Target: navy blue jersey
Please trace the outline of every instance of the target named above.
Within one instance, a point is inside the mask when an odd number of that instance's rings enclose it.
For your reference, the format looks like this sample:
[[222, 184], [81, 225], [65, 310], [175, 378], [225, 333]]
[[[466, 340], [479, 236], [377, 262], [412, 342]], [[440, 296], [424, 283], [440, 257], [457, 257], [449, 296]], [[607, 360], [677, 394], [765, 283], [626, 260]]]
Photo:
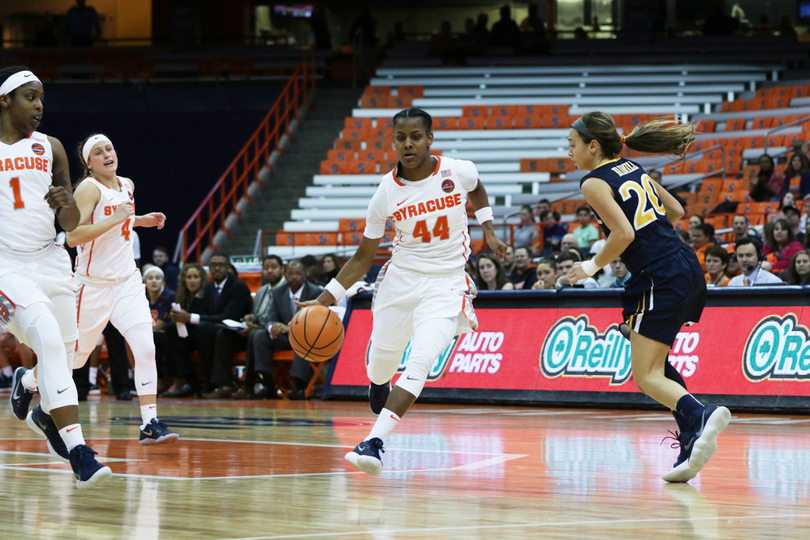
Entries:
[[[665, 209], [657, 191], [657, 185], [637, 163], [621, 158], [602, 165], [584, 176], [580, 184], [592, 176], [608, 183], [614, 193], [614, 198], [635, 230], [635, 238], [622, 254], [622, 260], [632, 274], [636, 274], [653, 262], [677, 252], [683, 245], [680, 238], [667, 218]], [[597, 219], [605, 235], [609, 235], [610, 231], [597, 214]]]

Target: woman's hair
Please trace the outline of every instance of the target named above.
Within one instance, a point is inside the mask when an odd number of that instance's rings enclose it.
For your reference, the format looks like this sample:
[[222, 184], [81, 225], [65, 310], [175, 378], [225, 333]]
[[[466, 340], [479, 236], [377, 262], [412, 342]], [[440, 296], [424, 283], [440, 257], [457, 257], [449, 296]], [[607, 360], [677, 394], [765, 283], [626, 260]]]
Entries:
[[[29, 67], [17, 65], [15, 66], [8, 66], [0, 70], [0, 87], [8, 78], [16, 73], [23, 71], [30, 71]], [[13, 97], [16, 91], [16, 89], [7, 94], [12, 97]]]
[[99, 135], [107, 136], [101, 133], [94, 133], [91, 135], [89, 135], [82, 139], [79, 143], [76, 150], [79, 162], [82, 166], [83, 170], [83, 174], [82, 179], [76, 184], [81, 183], [81, 181], [85, 178], [89, 177], [92, 174], [88, 166], [88, 165], [84, 159], [82, 150], [86, 142], [92, 137]]
[[535, 220], [534, 216], [534, 212], [531, 206], [529, 205], [522, 205], [520, 209], [520, 212], [524, 210], [528, 211], [531, 217], [531, 221], [534, 222]]
[[[639, 152], [673, 154], [680, 157], [684, 157], [689, 147], [694, 141], [694, 135], [697, 123], [677, 124], [670, 120], [658, 119], [639, 125], [625, 138], [624, 145]], [[580, 117], [590, 135], [572, 126], [579, 134], [586, 144], [596, 139], [600, 144], [604, 158], [615, 158], [621, 154], [623, 145], [615, 123], [612, 117], [602, 112], [590, 112]]]
[[[804, 154], [800, 152], [795, 152], [788, 160], [787, 167], [785, 168], [784, 175], [788, 178], [790, 178], [801, 175], [809, 169], [810, 169], [810, 159]], [[801, 161], [801, 165], [799, 169], [793, 169], [792, 162], [794, 157], [798, 157]]]
[[690, 218], [687, 218], [691, 220], [692, 216], [693, 217], [697, 218], [700, 222], [700, 224], [704, 224], [705, 223], [705, 219], [702, 215], [698, 214], [694, 214], [688, 217]]
[[787, 232], [787, 240], [785, 245], [789, 244], [795, 240], [795, 236], [792, 231], [790, 224], [786, 219], [782, 218], [772, 223], [766, 224], [763, 227], [763, 235], [765, 240], [765, 244], [769, 245], [773, 251], [778, 251], [782, 249], [775, 240], [774, 235], [774, 231], [777, 225], [781, 225]]
[[544, 258], [537, 263], [537, 266], [538, 270], [541, 265], [546, 265], [550, 266], [552, 270], [556, 273], [557, 271], [557, 263], [554, 259], [550, 258]]
[[725, 249], [718, 245], [713, 244], [706, 247], [705, 252], [705, 257], [712, 256], [716, 257], [720, 259], [723, 265], [723, 271], [727, 267], [730, 260], [730, 255]]
[[342, 266], [338, 257], [334, 254], [327, 254], [322, 257], [322, 262], [327, 259], [331, 260], [335, 267], [333, 271], [329, 272], [325, 272], [328, 279], [332, 280], [331, 279], [336, 277]]
[[326, 285], [329, 281], [327, 274], [320, 263], [317, 263], [306, 269], [307, 280], [313, 283], [322, 287]]
[[418, 118], [423, 123], [426, 133], [430, 133], [432, 129], [432, 117], [424, 110], [417, 108], [408, 108], [397, 113], [393, 118], [393, 125], [396, 126], [401, 121], [408, 118]]
[[[781, 198], [779, 204], [779, 210], [781, 210], [786, 206], [794, 206], [795, 204], [795, 196], [792, 192], [788, 191], [781, 196]], [[785, 198], [789, 195], [792, 196], [794, 200], [792, 204], [786, 205], [784, 203]]]
[[799, 255], [804, 255], [810, 257], [810, 252], [806, 249], [798, 252], [793, 256], [787, 270], [786, 279], [786, 283], [790, 285], [802, 285], [810, 283], [810, 273], [802, 278], [797, 271], [796, 266], [796, 261]]
[[762, 154], [758, 159], [758, 161], [765, 157], [770, 163], [771, 168], [769, 172], [763, 171], [761, 166], [757, 174], [757, 179], [766, 182], [770, 180], [775, 171], [775, 161], [773, 157], [767, 154]]
[[187, 274], [190, 269], [196, 269], [201, 277], [200, 288], [197, 294], [201, 294], [203, 292], [208, 280], [207, 274], [201, 265], [194, 263], [186, 263], [183, 267], [178, 277], [178, 285], [176, 295], [177, 302], [183, 309], [187, 308], [195, 296], [188, 289], [186, 285], [186, 278]]
[[500, 290], [509, 280], [506, 275], [505, 270], [500, 260], [495, 255], [488, 253], [478, 255], [478, 260], [479, 270], [475, 277], [476, 284], [479, 290], [488, 290], [487, 284], [480, 275], [480, 262], [482, 259], [486, 259], [492, 262], [496, 268], [496, 273], [495, 280], [496, 290]]

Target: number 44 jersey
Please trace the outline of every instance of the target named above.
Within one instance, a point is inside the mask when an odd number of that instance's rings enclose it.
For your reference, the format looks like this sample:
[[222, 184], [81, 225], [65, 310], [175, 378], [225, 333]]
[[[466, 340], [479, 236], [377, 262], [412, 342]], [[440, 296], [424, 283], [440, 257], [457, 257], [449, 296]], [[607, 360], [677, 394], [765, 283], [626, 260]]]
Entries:
[[449, 276], [462, 274], [470, 251], [470, 242], [467, 220], [467, 194], [478, 186], [478, 171], [471, 161], [435, 156], [437, 162], [432, 174], [421, 181], [407, 181], [399, 175], [401, 165], [384, 176], [369, 206], [364, 236], [371, 239], [381, 238], [384, 234], [386, 219], [392, 219], [395, 230], [391, 263], [400, 268], [429, 276]]
[[[658, 189], [662, 189], [637, 163], [621, 158], [606, 163], [586, 174], [581, 181], [581, 185], [591, 177], [603, 180], [611, 187], [616, 201], [635, 230], [635, 238], [622, 254], [622, 260], [633, 275], [637, 274], [647, 265], [679, 250], [683, 246], [680, 238], [667, 218], [663, 203], [658, 194]], [[597, 214], [597, 219], [605, 235], [609, 235], [610, 231]]]
[[[132, 231], [135, 217], [134, 215], [122, 223], [114, 226], [91, 242], [79, 246], [76, 264], [76, 272], [82, 276], [113, 282], [118, 282], [130, 277], [136, 270], [132, 240]], [[111, 219], [118, 206], [127, 202], [135, 202], [128, 179], [116, 177], [118, 190], [110, 188], [92, 177], [88, 177], [77, 187], [77, 191], [88, 183], [96, 187], [100, 193], [99, 201], [86, 224], [95, 224], [107, 219]]]

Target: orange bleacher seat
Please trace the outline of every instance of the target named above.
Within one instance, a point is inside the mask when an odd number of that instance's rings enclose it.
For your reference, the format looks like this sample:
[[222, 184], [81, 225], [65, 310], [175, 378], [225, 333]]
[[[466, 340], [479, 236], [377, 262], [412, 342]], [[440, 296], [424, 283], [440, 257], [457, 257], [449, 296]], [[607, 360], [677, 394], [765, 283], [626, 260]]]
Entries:
[[538, 116], [538, 117], [542, 114], [543, 106], [541, 105], [517, 105], [515, 111], [516, 109], [515, 115], [531, 116]]
[[704, 205], [711, 206], [710, 210], [717, 206], [719, 203], [721, 195], [719, 192], [705, 193], [707, 192], [698, 192], [697, 205]]
[[480, 130], [484, 129], [485, 118], [480, 116], [475, 117], [469, 116], [465, 116], [458, 119], [458, 129], [465, 130]]
[[770, 135], [767, 140], [767, 144], [768, 148], [782, 147], [784, 144], [785, 135], [780, 134], [776, 133], [777, 134]]
[[769, 202], [765, 202], [751, 203], [752, 210], [756, 213], [768, 214], [778, 209], [779, 202]]
[[747, 182], [751, 180], [757, 176], [759, 169], [759, 165], [746, 165], [743, 170], [742, 175], [743, 179]]
[[791, 98], [806, 97], [810, 94], [810, 86], [805, 85], [803, 86], [794, 86], [790, 95]]
[[420, 98], [424, 96], [424, 90], [423, 86], [410, 86], [407, 85], [403, 86], [399, 86], [398, 91], [398, 95], [403, 96], [409, 96], [413, 98]]
[[708, 162], [704, 161], [688, 161], [684, 163], [683, 174], [698, 174], [707, 172], [707, 168]]
[[505, 117], [512, 117], [516, 115], [518, 107], [516, 106], [491, 106], [489, 115], [490, 117], [494, 116]]
[[342, 245], [346, 245], [353, 246], [358, 245], [361, 243], [363, 236], [363, 232], [342, 232], [341, 235], [341, 241]]
[[276, 236], [276, 245], [281, 246], [300, 246], [307, 245], [307, 239], [306, 237], [307, 233], [286, 233], [278, 233]]
[[520, 172], [524, 173], [527, 172], [543, 172], [542, 168], [544, 165], [544, 159], [533, 159], [525, 158], [520, 160]]
[[741, 131], [745, 129], [745, 125], [746, 121], [744, 118], [734, 118], [732, 119], [728, 119], [725, 127], [725, 131]]
[[716, 204], [695, 204], [690, 210], [690, 215], [696, 215], [705, 216], [718, 205]]
[[567, 158], [546, 158], [546, 170], [551, 173], [563, 173], [572, 172], [575, 170], [575, 166], [572, 160]]
[[364, 139], [372, 137], [369, 133], [370, 128], [363, 128], [361, 129], [345, 129], [341, 131], [341, 138], [346, 139]]
[[361, 141], [356, 139], [336, 139], [334, 145], [336, 150], [342, 150], [355, 151], [361, 149]]
[[676, 231], [681, 230], [688, 230], [689, 226], [687, 218], [682, 218], [674, 223], [673, 226]]
[[382, 127], [369, 128], [366, 132], [366, 138], [370, 138], [385, 139], [389, 140], [393, 138], [393, 134], [391, 130], [381, 126]]
[[344, 162], [356, 158], [356, 153], [354, 150], [330, 149], [327, 153], [327, 161], [339, 163], [340, 162]]
[[370, 95], [364, 94], [361, 98], [361, 108], [384, 108], [388, 107], [388, 95]]
[[331, 232], [329, 233], [308, 233], [307, 245], [338, 245], [338, 232]]
[[746, 190], [738, 190], [733, 192], [723, 194], [721, 201], [734, 201], [742, 203], [746, 203], [750, 201], [750, 193]]
[[804, 141], [808, 140], [807, 136], [803, 133], [798, 134], [788, 134], [784, 135], [782, 142], [782, 146], [791, 147], [795, 141], [804, 140]]
[[344, 123], [344, 130], [359, 130], [368, 129], [372, 127], [372, 118], [364, 118], [346, 117]]
[[736, 176], [740, 170], [742, 160], [739, 158], [731, 158], [726, 160], [726, 175]]
[[697, 132], [702, 133], [709, 133], [714, 131], [715, 124], [715, 120], [703, 120], [698, 123]]
[[540, 116], [532, 115], [517, 115], [514, 119], [514, 127], [518, 129], [538, 129], [542, 127], [542, 121]]
[[749, 137], [745, 137], [741, 138], [741, 145], [742, 149], [764, 148], [764, 137], [760, 136], [753, 136]]
[[542, 117], [542, 127], [546, 129], [558, 129], [565, 128], [569, 127], [570, 123], [568, 115], [561, 115], [557, 116], [551, 115], [546, 115]]
[[470, 242], [471, 256], [475, 256], [486, 247], [486, 240], [471, 240]]
[[486, 118], [485, 125], [487, 129], [513, 129], [514, 118], [511, 116], [490, 116]]
[[357, 153], [357, 158], [364, 161], [370, 161], [377, 162], [387, 160], [387, 151], [382, 150], [366, 149], [368, 150], [363, 150]]
[[755, 226], [760, 225], [764, 225], [766, 221], [766, 215], [762, 213], [748, 213], [745, 215], [749, 218], [750, 225]]
[[739, 191], [743, 191], [743, 192], [748, 190], [748, 180], [735, 180], [727, 180], [723, 183], [721, 188], [721, 192], [725, 194], [734, 192]]
[[324, 175], [343, 174], [340, 169], [341, 165], [346, 162], [340, 162], [328, 160], [321, 161], [320, 174]]
[[568, 215], [575, 214], [577, 208], [581, 206], [587, 202], [583, 199], [564, 199], [557, 202], [557, 211], [562, 215]]
[[480, 105], [468, 105], [462, 107], [462, 117], [467, 118], [483, 118], [489, 115], [489, 107]]
[[390, 95], [392, 96], [388, 96], [387, 107], [390, 108], [404, 109], [412, 107], [414, 97], [407, 95], [400, 95], [396, 96]]
[[367, 138], [362, 141], [365, 146], [364, 150], [387, 150], [391, 148], [391, 138], [376, 138]]
[[432, 128], [435, 130], [456, 130], [457, 128], [458, 117], [432, 117]]
[[377, 161], [379, 174], [386, 174], [396, 168], [398, 164], [398, 160], [396, 158], [390, 159], [382, 161]]
[[754, 119], [752, 125], [752, 129], [766, 129], [770, 128], [772, 123], [773, 119], [772, 117], [759, 117]]
[[789, 107], [790, 102], [790, 98], [786, 96], [775, 96], [777, 97], [772, 97], [765, 100], [765, 109], [781, 109]]
[[711, 173], [722, 170], [722, 160], [718, 158], [713, 160], [706, 160], [705, 171], [705, 173]]
[[724, 113], [732, 112], [733, 110], [734, 102], [732, 101], [724, 101], [721, 106], [721, 112]]
[[376, 174], [376, 162], [372, 161], [366, 161], [357, 159], [359, 160], [354, 160], [347, 163], [347, 172], [344, 174]]
[[698, 203], [698, 197], [701, 195], [698, 191], [693, 193], [679, 193], [678, 195], [682, 198], [686, 200], [687, 207], [690, 207]]
[[722, 188], [722, 179], [704, 179], [701, 184], [700, 191], [702, 193], [719, 193]]
[[716, 230], [726, 228], [726, 214], [721, 214], [719, 215], [710, 216], [704, 218], [704, 222], [709, 224], [713, 226]]
[[338, 228], [340, 232], [363, 232], [365, 228], [366, 220], [362, 218], [341, 218], [339, 221], [339, 226]]
[[375, 95], [379, 96], [384, 95], [390, 95], [391, 91], [391, 86], [374, 86], [370, 85], [365, 88], [364, 93], [366, 95]]

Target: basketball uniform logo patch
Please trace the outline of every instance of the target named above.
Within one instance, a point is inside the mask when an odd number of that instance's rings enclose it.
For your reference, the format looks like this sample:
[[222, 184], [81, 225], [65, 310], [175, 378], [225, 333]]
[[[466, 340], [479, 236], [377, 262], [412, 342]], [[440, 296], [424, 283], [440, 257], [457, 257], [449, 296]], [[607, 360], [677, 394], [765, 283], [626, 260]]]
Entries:
[[453, 181], [449, 179], [445, 179], [442, 183], [441, 187], [444, 192], [449, 193], [453, 192], [455, 186]]
[[45, 149], [44, 146], [38, 143], [34, 143], [31, 147], [32, 150], [36, 155], [41, 156], [45, 153]]
[[4, 325], [8, 325], [13, 317], [15, 313], [16, 305], [0, 291], [0, 324]]

